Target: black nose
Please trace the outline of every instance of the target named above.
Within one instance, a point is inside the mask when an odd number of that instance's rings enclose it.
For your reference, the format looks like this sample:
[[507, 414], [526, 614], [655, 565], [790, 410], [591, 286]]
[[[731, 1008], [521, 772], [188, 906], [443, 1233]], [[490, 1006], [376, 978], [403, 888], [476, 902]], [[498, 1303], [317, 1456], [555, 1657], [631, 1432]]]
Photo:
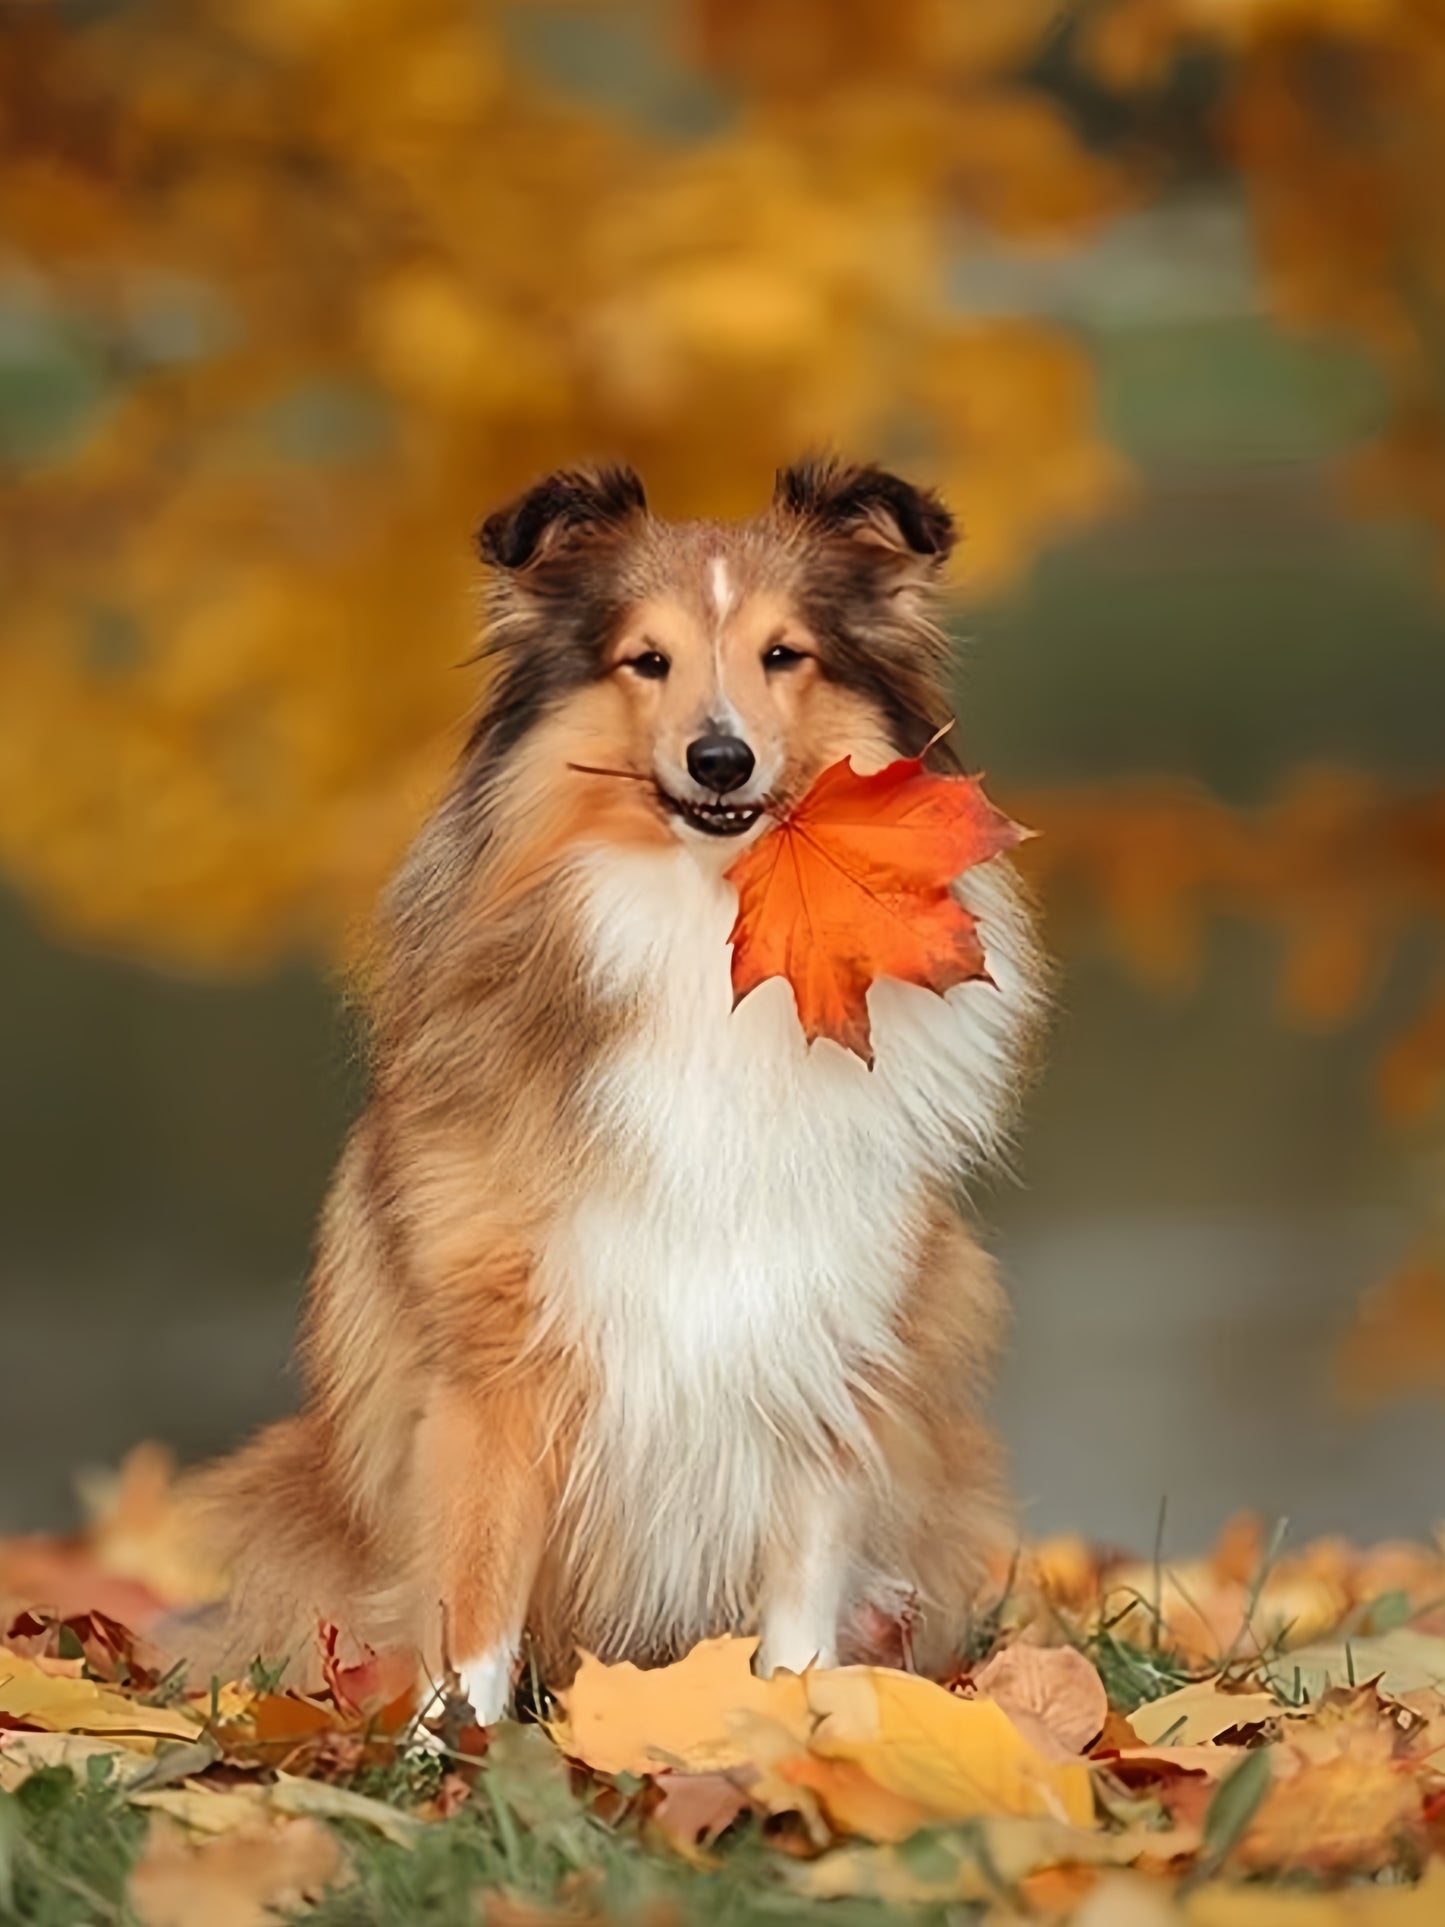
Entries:
[[738, 788], [747, 781], [755, 766], [755, 757], [746, 742], [736, 736], [708, 733], [694, 740], [688, 747], [686, 754], [687, 767], [692, 778], [703, 788], [714, 794], [720, 795]]

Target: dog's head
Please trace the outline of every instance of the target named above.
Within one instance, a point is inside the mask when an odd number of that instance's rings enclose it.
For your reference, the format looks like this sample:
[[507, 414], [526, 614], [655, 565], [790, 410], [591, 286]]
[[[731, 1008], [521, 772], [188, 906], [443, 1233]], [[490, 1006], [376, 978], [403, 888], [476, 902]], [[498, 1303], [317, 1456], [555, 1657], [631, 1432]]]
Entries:
[[558, 472], [486, 520], [479, 538], [489, 577], [488, 644], [497, 664], [471, 752], [485, 770], [529, 747], [568, 766], [634, 777], [632, 811], [647, 840], [730, 848], [757, 825], [765, 802], [794, 799], [829, 764], [850, 753], [865, 768], [920, 749], [946, 719], [946, 641], [930, 621], [931, 592], [955, 538], [951, 516], [936, 496], [878, 468], [823, 460], [782, 470], [768, 510], [737, 525], [665, 522], [649, 514], [640, 479], [625, 467]]

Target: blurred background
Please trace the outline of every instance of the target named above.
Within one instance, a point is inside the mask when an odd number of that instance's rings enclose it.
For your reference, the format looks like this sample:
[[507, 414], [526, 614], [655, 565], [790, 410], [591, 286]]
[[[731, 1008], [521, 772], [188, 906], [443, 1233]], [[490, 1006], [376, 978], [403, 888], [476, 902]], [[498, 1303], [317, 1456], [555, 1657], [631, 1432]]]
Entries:
[[287, 1362], [314, 1214], [362, 1079], [345, 960], [376, 889], [438, 789], [475, 692], [472, 527], [539, 470], [590, 455], [634, 461], [663, 513], [736, 515], [763, 504], [777, 463], [820, 445], [890, 462], [945, 489], [967, 530], [953, 586], [961, 743], [1003, 804], [1044, 832], [1027, 853], [1061, 965], [1059, 1018], [1015, 1168], [976, 1199], [1018, 1309], [1000, 1398], [1026, 1530], [1074, 1529], [1147, 1548], [1162, 1499], [1181, 1550], [1243, 1505], [1362, 1538], [1429, 1531], [1445, 1510], [1445, 230], [1445, 14], [1436, 0], [0, 0], [0, 1530], [65, 1521], [76, 1471], [151, 1435], [190, 1457], [224, 1447], [296, 1397]]

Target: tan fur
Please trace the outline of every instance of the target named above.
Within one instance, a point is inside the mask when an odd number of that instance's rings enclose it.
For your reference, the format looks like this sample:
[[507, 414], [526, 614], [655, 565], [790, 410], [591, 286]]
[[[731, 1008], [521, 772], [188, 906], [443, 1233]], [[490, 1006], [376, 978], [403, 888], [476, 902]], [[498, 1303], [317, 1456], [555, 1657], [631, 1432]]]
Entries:
[[[597, 678], [551, 703], [497, 763], [469, 759], [388, 894], [366, 980], [372, 1030], [372, 1095], [346, 1146], [322, 1219], [301, 1347], [306, 1406], [195, 1482], [199, 1516], [235, 1575], [229, 1623], [207, 1655], [307, 1654], [320, 1616], [375, 1644], [411, 1646], [434, 1668], [507, 1639], [525, 1620], [563, 1667], [577, 1638], [576, 1575], [554, 1533], [575, 1437], [594, 1396], [591, 1365], [542, 1333], [531, 1288], [538, 1251], [560, 1210], [612, 1156], [578, 1109], [590, 1068], [634, 1029], [639, 1013], [590, 989], [571, 860], [580, 847], [675, 849], [677, 831], [658, 803], [654, 772], [681, 765], [720, 661], [740, 727], [777, 768], [776, 793], [794, 795], [842, 753], [876, 766], [899, 747], [874, 698], [828, 671], [799, 586], [809, 569], [859, 567], [854, 551], [777, 510], [742, 529], [682, 528], [625, 518], [596, 537], [596, 565], [617, 575], [621, 610]], [[998, 1451], [977, 1413], [1002, 1318], [993, 1270], [939, 1196], [901, 1299], [898, 1371], [859, 1394], [886, 1474], [865, 1547], [870, 1558], [914, 1576], [927, 1620], [922, 1650], [942, 1661], [1003, 1513]], [[923, 733], [944, 713], [937, 634], [901, 604], [924, 569], [885, 513], [870, 511], [850, 533], [896, 570], [878, 671]], [[552, 528], [491, 613], [497, 649], [521, 649], [528, 571], [575, 554], [578, 537]], [[664, 648], [677, 668], [666, 684], [643, 681], [628, 666], [640, 648]], [[764, 651], [780, 637], [806, 658], [783, 677], [764, 673]], [[614, 1557], [604, 1537], [582, 1549], [594, 1574]], [[727, 596], [708, 573], [721, 556]]]

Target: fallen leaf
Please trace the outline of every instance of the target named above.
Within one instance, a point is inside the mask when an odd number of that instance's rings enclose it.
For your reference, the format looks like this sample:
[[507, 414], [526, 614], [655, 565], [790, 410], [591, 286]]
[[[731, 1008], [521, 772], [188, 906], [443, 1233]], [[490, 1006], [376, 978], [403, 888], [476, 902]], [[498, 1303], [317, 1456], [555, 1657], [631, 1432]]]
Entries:
[[341, 1654], [341, 1635], [336, 1625], [322, 1621], [318, 1630], [323, 1681], [339, 1711], [370, 1721], [390, 1732], [407, 1723], [415, 1710], [420, 1667], [414, 1654], [392, 1651], [380, 1653], [368, 1645], [360, 1644], [357, 1658], [348, 1662]]
[[129, 1895], [132, 1907], [145, 1927], [276, 1927], [277, 1915], [318, 1898], [340, 1872], [341, 1858], [336, 1839], [314, 1820], [302, 1819], [225, 1834], [194, 1845], [181, 1828], [161, 1814], [151, 1821], [144, 1852], [130, 1876]]
[[256, 1784], [245, 1783], [232, 1787], [193, 1785], [138, 1790], [129, 1795], [130, 1803], [146, 1810], [165, 1814], [169, 1819], [193, 1832], [209, 1836], [217, 1836], [242, 1829], [254, 1830], [265, 1817], [266, 1789]]
[[1103, 1729], [1108, 1711], [1108, 1697], [1098, 1673], [1086, 1656], [1073, 1647], [1040, 1647], [1020, 1643], [1001, 1649], [973, 1678], [977, 1694], [994, 1700], [1040, 1752], [1074, 1756], [1085, 1752]]
[[1171, 1892], [1156, 1880], [1136, 1874], [1116, 1873], [1100, 1879], [1071, 1917], [1071, 1927], [1179, 1927], [1182, 1918], [1176, 1909]]
[[145, 1742], [164, 1737], [190, 1741], [197, 1737], [199, 1722], [176, 1710], [145, 1705], [114, 1690], [81, 1678], [59, 1677], [43, 1669], [38, 1663], [0, 1647], [0, 1716], [48, 1731], [99, 1734]]
[[935, 1902], [989, 1900], [1044, 1870], [1071, 1867], [1128, 1866], [1160, 1838], [1135, 1829], [1112, 1833], [1084, 1830], [1053, 1819], [997, 1816], [981, 1820], [963, 1833], [930, 1835], [905, 1845], [850, 1845], [788, 1870], [788, 1885], [813, 1899], [876, 1898], [896, 1905]]
[[[81, 1672], [104, 1683], [120, 1683], [133, 1690], [153, 1685], [159, 1674], [159, 1656], [123, 1624], [96, 1609], [61, 1618], [49, 1611], [31, 1609], [14, 1617], [3, 1639], [6, 1649], [39, 1662], [44, 1670]], [[79, 1651], [77, 1659], [61, 1661], [63, 1650]]]
[[700, 1642], [684, 1659], [668, 1666], [644, 1670], [629, 1663], [608, 1665], [585, 1653], [571, 1687], [558, 1695], [565, 1717], [551, 1729], [561, 1751], [603, 1773], [642, 1775], [671, 1765], [692, 1772], [716, 1772], [748, 1764], [749, 1753], [737, 1734], [750, 1714], [783, 1723], [803, 1746], [809, 1724], [803, 1678], [786, 1673], [760, 1680], [750, 1669], [758, 1640], [723, 1637]]
[[1368, 1885], [1331, 1892], [1272, 1891], [1256, 1885], [1209, 1884], [1196, 1889], [1184, 1904], [1183, 1917], [1188, 1927], [1437, 1927], [1445, 1917], [1445, 1864], [1432, 1859], [1417, 1887], [1377, 1887]]
[[853, 1667], [758, 1679], [750, 1671], [756, 1640], [704, 1641], [676, 1665], [646, 1670], [584, 1658], [572, 1687], [561, 1696], [565, 1715], [553, 1734], [566, 1754], [604, 1772], [644, 1774], [672, 1765], [696, 1773], [751, 1769], [748, 1791], [773, 1810], [823, 1811], [834, 1829], [880, 1839], [900, 1839], [930, 1823], [989, 1814], [1050, 1814], [1087, 1828], [1094, 1815], [1087, 1764], [1047, 1759], [1034, 1748], [993, 1700], [966, 1700], [923, 1678], [879, 1668]]
[[[1046, 1760], [1024, 1738], [999, 1705], [989, 1700], [964, 1700], [925, 1678], [878, 1669], [849, 1668], [805, 1674], [808, 1709], [817, 1719], [807, 1749], [824, 1759], [847, 1761], [861, 1768], [873, 1783], [916, 1807], [915, 1825], [987, 1815], [1049, 1815], [1085, 1829], [1094, 1822], [1089, 1768], [1083, 1762]], [[896, 1831], [885, 1834], [853, 1805], [822, 1792], [831, 1819], [844, 1831], [872, 1831], [876, 1837], [901, 1837]]]
[[136, 1790], [155, 1790], [181, 1782], [205, 1771], [222, 1758], [222, 1749], [211, 1733], [205, 1732], [193, 1741], [160, 1742], [152, 1756], [144, 1762], [133, 1783]]
[[383, 1801], [322, 1781], [306, 1779], [282, 1773], [267, 1791], [268, 1806], [281, 1813], [318, 1819], [344, 1820], [365, 1825], [403, 1848], [414, 1844], [421, 1823], [405, 1812]]
[[250, 1782], [220, 1787], [197, 1784], [152, 1789], [142, 1788], [128, 1795], [131, 1804], [162, 1813], [193, 1832], [217, 1836], [249, 1828], [277, 1817], [342, 1820], [366, 1825], [401, 1847], [414, 1845], [420, 1822], [400, 1808], [332, 1784], [281, 1774], [271, 1785]]
[[1130, 1726], [1144, 1746], [1160, 1746], [1169, 1734], [1169, 1745], [1196, 1746], [1214, 1740], [1219, 1734], [1233, 1728], [1254, 1726], [1281, 1715], [1284, 1710], [1273, 1694], [1228, 1692], [1213, 1680], [1191, 1684], [1161, 1698], [1143, 1703], [1127, 1718]]
[[[1121, 1635], [1141, 1641], [1162, 1631], [1163, 1642], [1192, 1665], [1217, 1667], [1225, 1655], [1254, 1656], [1276, 1649], [1281, 1642], [1303, 1643], [1338, 1625], [1349, 1604], [1348, 1595], [1331, 1575], [1283, 1565], [1268, 1572], [1260, 1588], [1220, 1572], [1212, 1559], [1166, 1566], [1157, 1575], [1152, 1567], [1131, 1563], [1115, 1568], [1109, 1575], [1109, 1591], [1135, 1602], [1114, 1621]], [[1154, 1625], [1156, 1595], [1161, 1626]]]
[[1422, 1836], [1424, 1821], [1421, 1785], [1394, 1761], [1345, 1758], [1306, 1767], [1288, 1779], [1276, 1779], [1237, 1847], [1240, 1863], [1256, 1871], [1367, 1872], [1394, 1863], [1403, 1843]]
[[751, 1810], [751, 1803], [735, 1782], [722, 1774], [687, 1774], [668, 1770], [656, 1775], [656, 1783], [663, 1795], [650, 1817], [654, 1826], [686, 1857], [697, 1858], [697, 1849], [711, 1844], [743, 1813]]
[[92, 1760], [104, 1761], [111, 1782], [120, 1788], [148, 1772], [150, 1761], [143, 1753], [119, 1741], [107, 1741], [83, 1733], [0, 1730], [0, 1792], [13, 1792], [36, 1770], [59, 1767], [69, 1769], [84, 1779]]
[[867, 991], [881, 975], [942, 992], [964, 981], [988, 977], [976, 921], [953, 896], [950, 885], [966, 870], [1017, 844], [1027, 833], [992, 806], [975, 779], [927, 773], [920, 758], [904, 758], [871, 775], [858, 775], [846, 759], [823, 771], [808, 791], [727, 873], [739, 892], [739, 910], [730, 936], [735, 1004], [768, 979], [780, 975], [790, 983], [807, 1042], [826, 1036], [872, 1063]]
[[748, 1776], [748, 1790], [755, 1803], [771, 1814], [797, 1814], [815, 1847], [827, 1846], [837, 1830], [883, 1841], [904, 1840], [928, 1819], [915, 1801], [875, 1782], [860, 1764], [844, 1759], [830, 1759], [798, 1750], [796, 1739], [775, 1727], [771, 1743], [757, 1726], [751, 1732], [758, 1763]]
[[1079, 1908], [1098, 1883], [1098, 1871], [1091, 1867], [1071, 1865], [1058, 1867], [1045, 1867], [1023, 1877], [1018, 1883], [1018, 1892], [1026, 1919], [1053, 1918], [1075, 1920]]
[[1300, 1694], [1313, 1701], [1334, 1687], [1377, 1680], [1381, 1692], [1392, 1697], [1445, 1683], [1445, 1637], [1402, 1625], [1387, 1633], [1350, 1640], [1321, 1641], [1289, 1652], [1264, 1667], [1265, 1675], [1292, 1698]]
[[1120, 1748], [1112, 1753], [1096, 1749], [1093, 1757], [1130, 1780], [1139, 1772], [1152, 1769], [1162, 1774], [1187, 1773], [1202, 1775], [1210, 1779], [1220, 1779], [1238, 1765], [1246, 1750], [1239, 1746], [1226, 1746], [1206, 1742], [1194, 1745]]

